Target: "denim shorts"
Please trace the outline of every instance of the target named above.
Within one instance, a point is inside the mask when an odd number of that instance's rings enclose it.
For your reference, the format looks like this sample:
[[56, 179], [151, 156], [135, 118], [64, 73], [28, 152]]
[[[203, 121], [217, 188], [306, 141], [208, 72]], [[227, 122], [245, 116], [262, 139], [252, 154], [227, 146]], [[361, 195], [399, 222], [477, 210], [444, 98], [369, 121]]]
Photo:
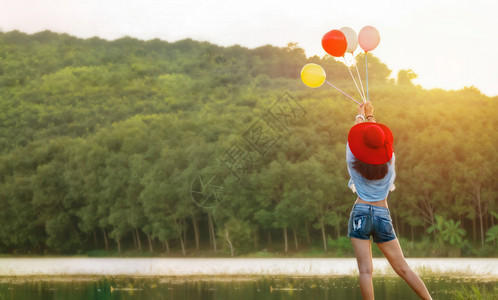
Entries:
[[369, 240], [371, 235], [373, 238], [373, 242], [378, 243], [387, 242], [396, 239], [395, 233], [390, 215], [389, 208], [381, 207], [360, 203], [359, 203], [354, 205], [350, 215], [348, 230], [348, 237], [365, 240]]

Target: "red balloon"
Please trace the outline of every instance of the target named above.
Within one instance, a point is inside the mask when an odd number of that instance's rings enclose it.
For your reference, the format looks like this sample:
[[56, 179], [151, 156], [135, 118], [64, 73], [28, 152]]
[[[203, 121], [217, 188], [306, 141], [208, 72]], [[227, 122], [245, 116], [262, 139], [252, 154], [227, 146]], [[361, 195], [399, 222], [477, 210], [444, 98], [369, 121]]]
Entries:
[[344, 55], [347, 49], [347, 41], [345, 36], [343, 32], [339, 30], [331, 30], [324, 35], [322, 39], [322, 46], [325, 51], [329, 54], [336, 57], [340, 57]]

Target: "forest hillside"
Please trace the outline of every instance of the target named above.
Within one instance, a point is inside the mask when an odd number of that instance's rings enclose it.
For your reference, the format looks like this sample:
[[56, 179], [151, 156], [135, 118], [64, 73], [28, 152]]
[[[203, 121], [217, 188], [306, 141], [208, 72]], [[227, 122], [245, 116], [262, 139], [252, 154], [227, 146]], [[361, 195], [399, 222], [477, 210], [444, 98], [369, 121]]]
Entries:
[[[312, 90], [300, 81], [300, 69], [310, 61], [321, 65], [327, 73], [327, 80], [359, 99], [347, 67], [331, 57], [306, 57], [304, 51], [294, 44], [281, 48], [268, 45], [253, 49], [238, 46], [224, 47], [188, 39], [172, 43], [159, 40], [142, 41], [128, 37], [112, 41], [97, 38], [83, 39], [47, 31], [31, 35], [15, 31], [0, 34], [0, 254], [60, 254], [151, 253], [155, 255], [241, 255], [249, 253], [326, 253], [337, 256], [352, 255], [346, 234], [348, 216], [356, 196], [347, 188], [348, 176], [345, 161], [345, 141], [357, 111], [357, 105], [328, 85]], [[410, 69], [394, 74], [377, 58], [369, 54], [369, 91], [377, 120], [393, 129], [396, 158], [396, 189], [388, 198], [397, 233], [408, 254], [430, 256], [495, 256], [498, 236], [498, 97], [487, 97], [474, 87], [453, 91], [438, 89], [427, 90], [411, 83], [416, 76]], [[364, 55], [356, 57], [359, 70], [365, 70]]]

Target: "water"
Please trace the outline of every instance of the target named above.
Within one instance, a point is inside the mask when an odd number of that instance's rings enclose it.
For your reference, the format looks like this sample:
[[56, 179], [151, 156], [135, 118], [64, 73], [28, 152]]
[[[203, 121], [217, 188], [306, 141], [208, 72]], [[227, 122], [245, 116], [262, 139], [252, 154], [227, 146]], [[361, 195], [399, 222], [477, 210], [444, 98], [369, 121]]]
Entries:
[[[262, 300], [267, 299], [362, 299], [356, 277], [348, 276], [346, 277], [306, 277], [212, 278], [119, 278], [112, 277], [90, 278], [61, 278], [48, 280], [41, 278], [5, 278], [0, 281], [0, 299], [17, 299], [21, 300], [44, 299], [69, 299], [73, 300], [94, 299], [209, 299], [245, 300], [254, 299]], [[454, 291], [470, 291], [472, 287], [477, 287], [480, 292], [488, 295], [487, 299], [496, 299], [491, 295], [498, 295], [498, 289], [495, 281], [481, 281], [473, 279], [459, 279], [429, 277], [423, 278], [434, 299], [457, 299]], [[376, 299], [395, 300], [419, 299], [404, 282], [397, 277], [381, 277], [373, 279]]]
[[[333, 258], [269, 259], [199, 259], [127, 258], [8, 258], [0, 260], [0, 300], [9, 299], [192, 299], [234, 299], [238, 300], [261, 299], [361, 299], [357, 278], [356, 262], [354, 258], [337, 259]], [[408, 259], [409, 265], [422, 277], [434, 299], [470, 299], [477, 292], [486, 295], [482, 299], [498, 299], [498, 259]], [[374, 258], [374, 288], [377, 299], [418, 299], [405, 282], [395, 275], [384, 258]], [[456, 297], [457, 291], [465, 295], [461, 298]]]

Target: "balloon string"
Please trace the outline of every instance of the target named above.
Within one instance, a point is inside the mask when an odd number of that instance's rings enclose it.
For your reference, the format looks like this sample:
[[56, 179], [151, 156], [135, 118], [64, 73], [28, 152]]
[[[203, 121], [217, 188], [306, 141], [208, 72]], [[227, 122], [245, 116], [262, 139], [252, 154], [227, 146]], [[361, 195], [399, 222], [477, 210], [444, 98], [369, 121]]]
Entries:
[[335, 86], [329, 82], [327, 81], [325, 81], [325, 82], [339, 91], [355, 102], [360, 105], [362, 104], [360, 103], [350, 96]]
[[[363, 98], [364, 100], [365, 98], [365, 94], [364, 89], [361, 78], [358, 68], [357, 64], [355, 64], [356, 69], [360, 84], [362, 90]], [[354, 56], [353, 57], [354, 59]]]
[[363, 102], [366, 102], [364, 96], [360, 90], [352, 73], [350, 69], [347, 64], [347, 62], [345, 58], [345, 56], [343, 56], [343, 58], [345, 62], [346, 66], [357, 89], [359, 93], [361, 98], [362, 98]]
[[366, 68], [366, 84], [367, 88], [366, 86], [367, 92], [367, 101], [369, 101], [369, 95], [368, 80], [368, 69], [367, 52], [365, 52]]

